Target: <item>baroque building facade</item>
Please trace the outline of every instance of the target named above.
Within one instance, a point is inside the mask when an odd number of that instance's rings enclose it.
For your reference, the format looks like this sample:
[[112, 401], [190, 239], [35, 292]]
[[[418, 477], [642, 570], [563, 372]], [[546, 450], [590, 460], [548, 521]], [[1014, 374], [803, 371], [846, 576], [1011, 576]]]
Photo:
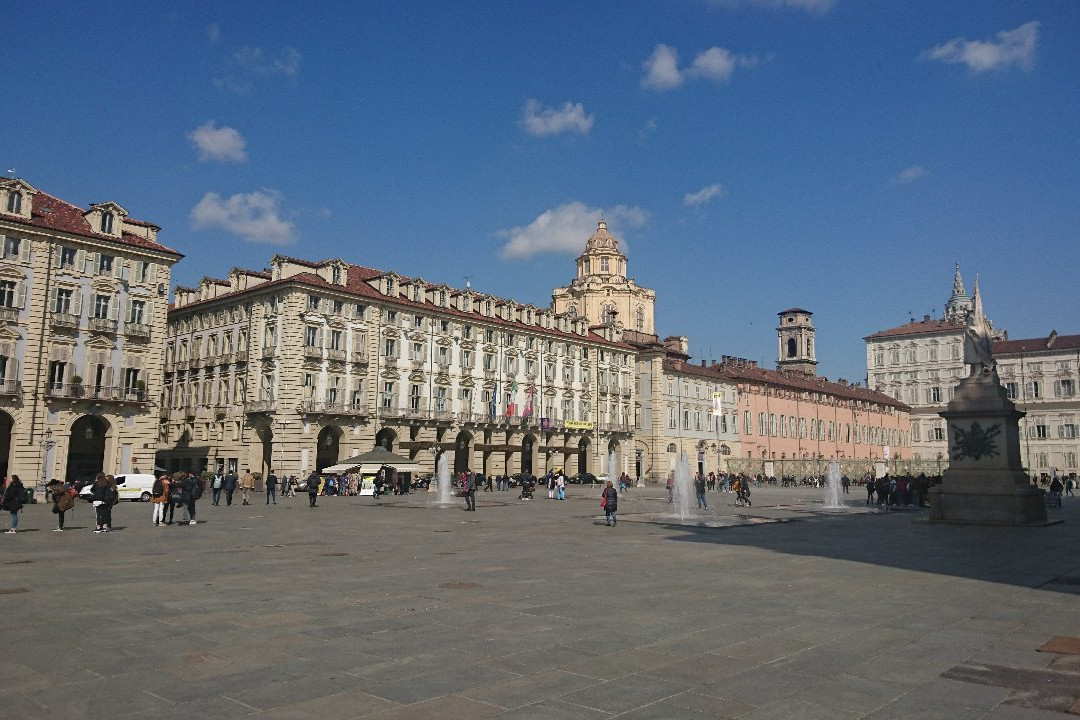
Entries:
[[183, 256], [158, 241], [159, 227], [130, 217], [126, 209], [112, 201], [81, 208], [46, 193], [17, 178], [0, 182], [0, 350], [0, 475], [17, 474], [40, 486], [45, 479], [86, 480], [99, 471], [111, 473], [152, 472], [158, 435], [156, 406], [161, 388], [163, 340], [171, 266]]
[[[939, 414], [953, 397], [954, 388], [969, 370], [963, 361], [963, 342], [971, 304], [958, 265], [954, 273], [953, 288], [941, 319], [928, 317], [866, 336], [867, 378], [871, 386], [911, 406], [910, 432], [914, 457], [928, 468], [942, 468], [948, 465], [947, 430]], [[1076, 393], [1080, 374], [1080, 335], [1060, 335], [1054, 330], [1045, 338], [1010, 340], [1005, 331], [996, 331], [992, 350], [1003, 386], [1019, 410], [1028, 413], [1019, 423], [1023, 439], [1021, 453], [1029, 473], [1079, 472], [1080, 444], [1076, 428], [1080, 419], [1080, 396]]]
[[210, 469], [307, 474], [381, 444], [434, 470], [438, 455], [451, 452], [451, 468], [495, 473], [542, 472], [559, 466], [574, 472], [609, 472], [608, 458], [614, 456], [618, 473], [628, 462], [634, 404], [633, 348], [620, 340], [614, 323], [590, 326], [584, 315], [561, 312], [333, 259], [315, 262], [278, 255], [271, 259], [269, 271], [233, 270], [226, 281], [205, 277], [197, 288], [178, 288], [168, 321], [160, 462], [172, 469]]

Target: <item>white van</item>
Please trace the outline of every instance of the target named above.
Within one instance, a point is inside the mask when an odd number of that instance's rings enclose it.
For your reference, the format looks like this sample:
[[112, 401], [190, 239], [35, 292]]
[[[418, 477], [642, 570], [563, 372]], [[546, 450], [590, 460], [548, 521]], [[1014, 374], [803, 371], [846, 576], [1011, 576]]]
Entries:
[[[151, 499], [155, 476], [151, 474], [130, 474], [114, 476], [120, 500], [127, 500], [147, 502]], [[89, 501], [93, 483], [85, 486], [79, 495]]]

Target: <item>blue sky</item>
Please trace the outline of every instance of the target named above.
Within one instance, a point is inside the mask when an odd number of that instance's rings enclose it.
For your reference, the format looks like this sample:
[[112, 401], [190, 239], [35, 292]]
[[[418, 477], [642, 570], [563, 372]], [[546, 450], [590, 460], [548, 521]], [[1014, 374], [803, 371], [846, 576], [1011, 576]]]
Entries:
[[602, 213], [627, 250], [631, 277], [657, 291], [659, 333], [688, 335], [696, 359], [731, 354], [774, 363], [776, 311], [795, 305], [815, 311], [821, 373], [833, 378], [865, 376], [864, 335], [942, 310], [958, 260], [969, 284], [978, 271], [988, 315], [1014, 338], [1080, 332], [1077, 230], [1080, 218], [1080, 4], [1072, 1], [630, 0], [623, 2], [413, 2], [311, 3], [301, 14], [296, 3], [21, 3], [6, 8], [8, 131], [0, 145], [0, 162], [38, 187], [78, 205], [114, 199], [136, 216], [163, 226], [162, 240], [187, 255], [174, 274], [182, 285], [236, 266], [262, 268], [275, 251], [312, 259], [333, 256], [459, 287], [468, 275], [479, 290], [541, 305], [573, 276], [573, 261]]

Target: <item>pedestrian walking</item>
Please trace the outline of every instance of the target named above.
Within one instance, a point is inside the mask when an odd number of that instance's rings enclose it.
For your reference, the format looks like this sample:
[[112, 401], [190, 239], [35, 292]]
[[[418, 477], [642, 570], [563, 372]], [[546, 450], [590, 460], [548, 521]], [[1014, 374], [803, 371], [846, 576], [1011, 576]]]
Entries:
[[268, 474], [266, 482], [266, 504], [276, 504], [276, 491], [278, 480], [275, 474], [271, 470]]
[[164, 520], [165, 508], [168, 502], [170, 485], [169, 475], [163, 474], [156, 479], [152, 489], [151, 493], [152, 513], [152, 522], [155, 527], [159, 527]]
[[312, 473], [307, 479], [306, 485], [309, 498], [309, 507], [316, 507], [316, 502], [319, 490], [319, 479], [316, 473]]
[[470, 471], [465, 474], [465, 492], [466, 506], [465, 511], [475, 511], [476, 481], [475, 474]]
[[95, 533], [106, 533], [111, 531], [111, 509], [118, 499], [118, 494], [114, 485], [110, 483], [108, 477], [103, 473], [98, 473], [91, 489], [91, 498], [96, 514], [96, 524]]
[[189, 475], [185, 484], [186, 504], [187, 515], [189, 516], [188, 525], [196, 525], [196, 501], [202, 496], [203, 490], [203, 481], [200, 477], [193, 475]]
[[73, 486], [67, 485], [57, 480], [53, 479], [46, 485], [52, 502], [52, 513], [57, 515], [57, 526], [53, 532], [63, 532], [66, 512], [74, 506], [75, 498], [75, 492]]
[[250, 471], [246, 471], [241, 481], [242, 505], [250, 505], [250, 496], [255, 487], [255, 480], [253, 475]]
[[216, 506], [219, 505], [220, 500], [223, 489], [224, 481], [223, 475], [220, 472], [215, 474], [211, 484], [212, 494], [212, 505]]
[[666, 483], [666, 487], [668, 496], [668, 504], [674, 504], [674, 487], [675, 483], [673, 473], [669, 473], [667, 477]]
[[11, 522], [9, 530], [5, 533], [12, 534], [17, 533], [19, 518], [18, 514], [22, 509], [25, 503], [25, 499], [26, 491], [18, 475], [12, 475], [3, 490], [2, 499], [3, 508], [10, 513]]
[[237, 487], [238, 481], [235, 471], [230, 471], [225, 477], [223, 481], [223, 488], [226, 498], [226, 505], [231, 507], [233, 500], [233, 495]]
[[694, 486], [697, 499], [697, 505], [698, 509], [708, 509], [705, 492], [706, 492], [706, 482], [704, 477], [699, 472], [695, 477], [694, 482]]
[[618, 492], [613, 486], [612, 480], [608, 480], [605, 487], [602, 492], [601, 501], [601, 505], [605, 512], [606, 525], [614, 527], [617, 523], [617, 516]]

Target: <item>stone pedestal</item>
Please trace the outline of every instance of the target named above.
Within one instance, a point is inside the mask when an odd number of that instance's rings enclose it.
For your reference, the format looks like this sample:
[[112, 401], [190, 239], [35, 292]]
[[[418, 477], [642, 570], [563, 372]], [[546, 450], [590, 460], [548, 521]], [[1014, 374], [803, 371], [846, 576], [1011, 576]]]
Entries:
[[950, 463], [943, 475], [942, 484], [930, 489], [930, 522], [1017, 525], [1045, 524], [1046, 514], [1043, 491], [1031, 484], [1021, 462], [1019, 420], [1026, 414], [1017, 409], [1000, 384], [996, 370], [986, 370], [963, 379], [957, 387], [953, 399], [940, 415], [946, 420]]

